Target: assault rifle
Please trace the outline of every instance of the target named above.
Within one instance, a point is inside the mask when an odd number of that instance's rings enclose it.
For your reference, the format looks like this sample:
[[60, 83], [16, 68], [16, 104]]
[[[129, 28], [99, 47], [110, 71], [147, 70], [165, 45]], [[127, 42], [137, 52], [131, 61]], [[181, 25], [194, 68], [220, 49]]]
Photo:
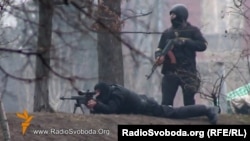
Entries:
[[[173, 49], [173, 42], [174, 44], [173, 39], [171, 39], [171, 41], [170, 39], [164, 48], [159, 55], [160, 56], [165, 56], [169, 51]], [[146, 78], [149, 79], [152, 75], [156, 69], [158, 65], [157, 66], [156, 61], [153, 66], [149, 75], [146, 75]]]
[[[166, 56], [168, 54], [170, 58], [170, 59], [172, 63], [172, 59], [176, 60], [175, 59], [175, 56], [174, 55], [171, 51], [173, 48], [175, 43], [179, 41], [177, 40], [183, 40], [181, 41], [190, 40], [189, 38], [177, 37], [179, 38], [176, 38], [168, 40], [168, 41], [164, 48], [158, 56]], [[157, 66], [156, 61], [153, 66], [149, 75], [146, 75], [146, 78], [149, 79], [152, 75], [156, 69], [158, 65]]]
[[82, 91], [78, 91], [78, 96], [64, 97], [60, 97], [61, 100], [76, 100], [76, 104], [75, 102], [74, 107], [73, 113], [75, 113], [78, 106], [80, 108], [83, 113], [84, 113], [84, 108], [83, 110], [82, 104], [87, 105], [87, 102], [91, 99], [92, 99], [95, 94], [95, 92], [90, 92], [88, 89], [86, 92]]

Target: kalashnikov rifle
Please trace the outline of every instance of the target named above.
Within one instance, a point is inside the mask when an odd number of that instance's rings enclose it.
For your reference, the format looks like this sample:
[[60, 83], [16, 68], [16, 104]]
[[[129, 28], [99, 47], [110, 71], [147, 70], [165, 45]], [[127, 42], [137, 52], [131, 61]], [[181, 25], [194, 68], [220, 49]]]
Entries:
[[[168, 41], [163, 50], [162, 50], [160, 55], [158, 56], [164, 56], [170, 51], [173, 49], [173, 39], [172, 39]], [[149, 79], [152, 75], [156, 69], [158, 65], [157, 65], [156, 61], [153, 66], [149, 75], [146, 75], [147, 79]]]
[[[175, 63], [176, 61], [176, 59], [172, 51], [171, 51], [173, 48], [176, 41], [180, 40], [184, 41], [187, 40], [191, 40], [188, 38], [187, 38], [180, 37], [176, 38], [168, 40], [168, 41], [164, 48], [159, 55], [160, 56], [164, 56], [168, 54], [170, 58], [171, 62], [171, 63]], [[155, 62], [151, 70], [151, 72], [148, 76], [147, 74], [146, 77], [148, 80], [152, 75], [156, 69], [158, 65], [157, 64], [156, 62]]]

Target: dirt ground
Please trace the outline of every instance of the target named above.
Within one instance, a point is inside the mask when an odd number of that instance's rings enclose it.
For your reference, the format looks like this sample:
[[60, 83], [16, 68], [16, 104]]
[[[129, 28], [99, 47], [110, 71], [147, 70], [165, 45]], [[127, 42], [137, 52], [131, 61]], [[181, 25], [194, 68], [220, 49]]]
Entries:
[[[101, 141], [114, 141], [118, 140], [117, 129], [117, 124], [148, 124], [181, 125], [207, 125], [209, 124], [206, 117], [194, 118], [183, 120], [176, 120], [172, 119], [160, 118], [138, 115], [86, 115], [80, 114], [58, 113], [31, 113], [28, 115], [34, 116], [29, 127], [28, 128], [26, 133], [22, 136], [21, 129], [21, 124], [22, 120], [18, 118], [15, 113], [7, 113], [8, 122], [10, 127], [11, 135], [11, 141]], [[250, 125], [250, 115], [219, 115], [219, 119], [218, 124], [224, 124], [228, 125], [237, 124], [243, 125], [246, 124]], [[54, 134], [42, 134], [38, 135], [33, 132], [38, 130], [42, 130], [55, 131]], [[62, 130], [66, 133], [66, 131], [79, 132], [82, 130], [82, 135], [73, 134], [60, 134]], [[0, 140], [3, 140], [2, 132], [0, 129]], [[94, 130], [95, 131], [101, 134], [95, 134]]]

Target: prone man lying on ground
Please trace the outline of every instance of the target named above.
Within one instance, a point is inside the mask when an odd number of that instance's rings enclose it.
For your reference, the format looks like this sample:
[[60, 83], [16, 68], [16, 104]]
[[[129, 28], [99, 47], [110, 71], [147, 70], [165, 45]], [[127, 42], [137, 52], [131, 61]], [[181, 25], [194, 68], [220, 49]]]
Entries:
[[165, 105], [161, 105], [156, 102], [153, 98], [148, 97], [144, 95], [137, 94], [134, 92], [122, 86], [114, 84], [109, 84], [102, 82], [95, 84], [94, 90], [96, 94], [94, 95], [93, 99], [91, 99], [87, 102], [86, 106], [90, 109], [91, 113], [98, 114], [138, 114], [158, 117], [162, 117], [176, 119], [184, 119], [193, 117], [197, 117], [206, 116], [211, 124], [216, 124], [217, 122], [218, 111], [216, 107], [209, 107], [205, 105], [191, 105], [179, 107], [173, 107]]

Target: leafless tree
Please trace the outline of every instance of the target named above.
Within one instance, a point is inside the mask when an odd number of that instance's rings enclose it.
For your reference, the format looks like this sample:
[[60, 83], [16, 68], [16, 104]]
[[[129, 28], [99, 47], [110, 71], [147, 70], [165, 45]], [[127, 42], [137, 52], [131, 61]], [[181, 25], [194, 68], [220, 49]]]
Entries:
[[49, 89], [48, 91], [49, 77], [50, 72], [49, 69], [45, 65], [49, 66], [50, 62], [50, 58], [52, 30], [52, 20], [54, 8], [53, 0], [40, 0], [39, 3], [39, 22], [37, 50], [37, 55], [39, 56], [36, 60], [36, 78], [41, 78], [35, 82], [34, 104], [34, 112], [38, 112], [42, 110], [50, 112], [54, 111], [50, 105], [49, 102]]
[[[60, 51], [60, 46], [54, 46], [51, 38], [56, 36], [56, 37], [61, 39], [60, 43], [65, 45], [69, 48], [83, 50], [83, 49], [74, 46], [66, 41], [62, 35], [65, 34], [71, 34], [72, 32], [67, 33], [59, 29], [52, 29], [53, 24], [52, 19], [56, 17], [69, 27], [73, 29], [73, 32], [84, 34], [91, 32], [98, 33], [97, 39], [98, 45], [99, 80], [102, 81], [107, 81], [123, 85], [124, 81], [123, 66], [123, 60], [121, 44], [123, 44], [136, 54], [150, 60], [151, 58], [147, 56], [142, 52], [138, 50], [129, 43], [122, 39], [120, 35], [121, 33], [122, 23], [126, 20], [136, 16], [125, 16], [125, 19], [121, 20], [121, 11], [120, 7], [121, 1], [111, 2], [113, 1], [104, 1], [95, 5], [90, 1], [68, 1], [66, 2], [58, 0], [49, 1], [43, 0], [38, 0], [33, 7], [39, 6], [38, 11], [36, 8], [30, 9], [24, 6], [11, 5], [11, 9], [3, 9], [8, 13], [25, 22], [24, 32], [31, 33], [31, 35], [22, 37], [25, 41], [21, 48], [1, 48], [1, 51], [8, 52], [14, 54], [21, 54], [27, 58], [27, 62], [23, 66], [21, 70], [25, 70], [25, 67], [30, 66], [34, 66], [34, 78], [32, 75], [24, 76], [19, 76], [8, 71], [4, 68], [0, 67], [2, 72], [10, 78], [23, 81], [27, 83], [34, 83], [35, 87], [33, 110], [36, 112], [43, 111], [53, 112], [55, 110], [50, 106], [49, 93], [49, 80], [51, 76], [55, 76], [61, 79], [68, 81], [74, 89], [77, 89], [76, 84], [77, 80], [86, 80], [97, 79], [95, 78], [89, 78], [64, 72], [70, 72], [63, 66], [68, 61], [64, 58], [58, 56], [57, 52]], [[84, 17], [90, 19], [94, 24], [90, 27], [87, 20], [83, 21]], [[39, 14], [39, 19], [32, 19], [31, 14]], [[135, 32], [135, 34], [152, 34], [148, 32]], [[66, 9], [74, 10], [74, 12], [70, 13], [65, 12]], [[145, 16], [149, 14], [137, 14], [136, 17]], [[22, 16], [18, 13], [23, 13], [26, 14]], [[131, 32], [126, 32], [129, 34], [134, 34]], [[37, 46], [36, 50], [33, 46]], [[34, 59], [37, 62], [33, 63]], [[34, 42], [38, 42], [35, 45]]]
[[[5, 86], [7, 81], [7, 77], [3, 77], [6, 78], [2, 80], [3, 84], [1, 88], [0, 89], [1, 89], [0, 94], [0, 124], [3, 134], [3, 141], [10, 141], [11, 139], [9, 127], [8, 120], [7, 118], [5, 109], [2, 101], [4, 93], [5, 93]], [[0, 2], [0, 22], [2, 19], [3, 9], [8, 6], [8, 5], [12, 3], [11, 2], [7, 0], [4, 0]], [[2, 43], [0, 40], [0, 44], [3, 44], [5, 43]], [[1, 34], [0, 36], [2, 36], [1, 32], [0, 34]]]
[[104, 0], [99, 4], [98, 8], [98, 12], [97, 12], [99, 24], [97, 23], [97, 27], [96, 27], [99, 32], [98, 35], [98, 51], [99, 73], [99, 81], [104, 81], [108, 82], [115, 83], [122, 85], [124, 84], [123, 61], [122, 48], [120, 40], [121, 40], [120, 34], [121, 28], [121, 17], [120, 19], [121, 11], [120, 7], [121, 5], [121, 0]]

